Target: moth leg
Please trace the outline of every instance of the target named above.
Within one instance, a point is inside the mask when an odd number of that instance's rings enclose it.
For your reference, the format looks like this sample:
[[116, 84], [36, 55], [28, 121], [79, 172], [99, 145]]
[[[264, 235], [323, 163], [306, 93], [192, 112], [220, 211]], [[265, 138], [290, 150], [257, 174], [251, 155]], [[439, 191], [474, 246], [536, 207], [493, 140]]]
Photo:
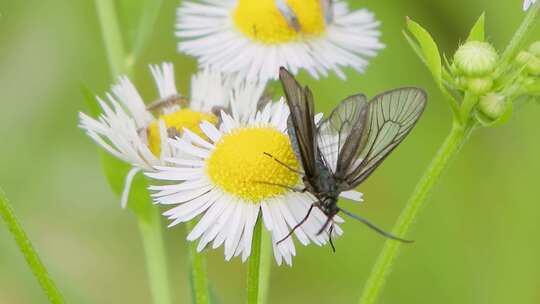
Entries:
[[291, 167], [283, 162], [276, 158], [272, 155], [266, 152], [264, 152], [264, 156], [265, 155], [271, 158], [279, 164], [285, 167], [291, 171], [296, 173], [300, 175], [304, 175], [305, 173], [301, 171]]
[[332, 236], [334, 229], [334, 225], [332, 222], [332, 226], [331, 224], [328, 234], [329, 239], [329, 243], [331, 246], [333, 252], [335, 253], [336, 251], [336, 249], [333, 242]]
[[257, 183], [269, 185], [273, 186], [280, 187], [293, 191], [293, 192], [304, 193], [308, 190], [307, 189], [305, 186], [303, 189], [299, 189], [285, 185], [281, 184], [268, 182], [262, 181], [254, 181], [254, 183]]
[[323, 232], [325, 231], [329, 224], [331, 224], [333, 220], [333, 216], [328, 216], [328, 217], [325, 223], [322, 227], [318, 232], [317, 235], [319, 235]]
[[296, 224], [290, 232], [282, 239], [277, 242], [276, 245], [278, 245], [285, 240], [291, 236], [295, 231], [297, 229], [306, 222], [310, 215], [314, 207], [318, 206], [318, 203], [313, 203], [310, 207], [306, 215], [300, 222]]
[[343, 209], [340, 208], [339, 210], [347, 215], [352, 218], [357, 220], [361, 222], [367, 226], [371, 229], [383, 236], [394, 240], [400, 241], [404, 243], [411, 243], [414, 241], [400, 238], [394, 235], [383, 230], [366, 219], [360, 216]]

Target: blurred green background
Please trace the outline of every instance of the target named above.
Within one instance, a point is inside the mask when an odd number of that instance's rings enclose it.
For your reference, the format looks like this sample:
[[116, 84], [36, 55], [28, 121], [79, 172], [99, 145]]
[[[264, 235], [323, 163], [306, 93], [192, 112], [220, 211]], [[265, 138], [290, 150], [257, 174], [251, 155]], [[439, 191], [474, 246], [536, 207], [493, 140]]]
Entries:
[[[100, 96], [111, 87], [111, 79], [96, 17], [94, 1], [34, 0], [20, 1], [0, 0], [0, 184], [7, 193], [18, 216], [69, 303], [150, 303], [141, 244], [134, 215], [120, 208], [103, 175], [96, 146], [77, 127], [77, 112], [87, 109], [80, 89], [83, 84]], [[540, 168], [539, 105], [527, 104], [518, 110], [509, 124], [499, 128], [478, 131], [453, 163], [430, 198], [411, 236], [417, 242], [404, 248], [383, 295], [380, 303], [540, 303], [540, 242], [539, 238], [540, 190], [538, 186]], [[360, 91], [372, 95], [386, 88], [404, 85], [415, 85], [425, 87], [431, 95], [428, 110], [411, 136], [360, 189], [365, 193], [366, 204], [349, 208], [390, 229], [417, 180], [450, 128], [450, 113], [423, 66], [406, 44], [401, 33], [407, 15], [429, 28], [446, 53], [451, 54], [482, 11], [486, 11], [488, 38], [499, 48], [504, 47], [524, 15], [521, 0], [501, 1], [478, 0], [434, 1], [417, 0], [387, 1], [350, 1], [353, 7], [368, 7], [382, 22], [383, 40], [388, 46], [371, 64], [365, 76], [350, 72], [346, 83], [333, 77], [316, 82], [303, 76], [313, 89], [320, 109], [327, 110], [347, 95]], [[269, 303], [352, 303], [356, 301], [372, 265], [383, 244], [383, 239], [357, 222], [344, 223], [345, 235], [336, 241], [337, 253], [314, 246], [300, 248], [293, 267], [273, 267]], [[173, 30], [177, 1], [165, 1], [147, 50], [137, 66], [135, 83], [150, 99], [155, 96], [146, 64], [174, 61], [181, 91], [186, 92], [190, 76], [196, 69], [194, 60], [175, 53]], [[0, 226], [0, 303], [42, 303], [46, 300], [2, 222]], [[224, 262], [221, 250], [209, 252], [210, 277], [223, 303], [242, 303], [245, 297], [245, 266], [238, 261]], [[185, 231], [179, 226], [165, 231], [176, 303], [189, 303], [190, 296], [187, 278]], [[538, 27], [533, 36], [540, 38]]]

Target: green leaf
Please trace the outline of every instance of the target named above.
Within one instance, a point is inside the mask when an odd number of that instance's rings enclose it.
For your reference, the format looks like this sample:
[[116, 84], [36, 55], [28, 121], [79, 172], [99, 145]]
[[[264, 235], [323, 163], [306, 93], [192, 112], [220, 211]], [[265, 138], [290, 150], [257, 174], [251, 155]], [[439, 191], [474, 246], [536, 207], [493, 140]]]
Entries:
[[[138, 219], [141, 220], [150, 221], [149, 216], [151, 215], [150, 208], [154, 207], [152, 204], [149, 191], [147, 189], [148, 184], [146, 179], [142, 173], [138, 173], [133, 180], [131, 185], [127, 207], [136, 214]], [[114, 193], [119, 197], [121, 197], [125, 184], [125, 179], [132, 166], [116, 158], [105, 151], [101, 150], [100, 152], [102, 164], [105, 172], [106, 177]]]
[[81, 92], [84, 98], [85, 103], [88, 109], [91, 116], [96, 117], [100, 114], [101, 110], [98, 103], [97, 103], [95, 95], [86, 85], [81, 85]]
[[485, 13], [482, 13], [482, 14], [472, 28], [469, 34], [467, 41], [475, 41], [484, 42], [485, 40]]
[[[422, 27], [411, 19], [407, 17], [407, 27], [408, 31], [412, 34], [418, 43], [415, 51], [420, 53], [422, 59], [429, 69], [438, 85], [442, 88], [442, 65], [441, 58], [438, 47], [429, 32]], [[416, 48], [412, 45], [414, 50]]]

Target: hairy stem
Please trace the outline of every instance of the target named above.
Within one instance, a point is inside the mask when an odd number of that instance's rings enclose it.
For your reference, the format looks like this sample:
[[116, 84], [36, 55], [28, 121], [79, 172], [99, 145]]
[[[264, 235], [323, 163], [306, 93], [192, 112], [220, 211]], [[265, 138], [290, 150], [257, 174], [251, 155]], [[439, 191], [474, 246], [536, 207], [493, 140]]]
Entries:
[[[441, 175], [447, 167], [451, 159], [457, 154], [461, 147], [467, 140], [473, 128], [472, 124], [466, 127], [456, 124], [455, 123], [450, 133], [440, 148], [412, 194], [393, 229], [393, 234], [404, 238], [408, 233], [427, 197], [429, 193], [439, 179]], [[390, 273], [402, 243], [392, 240], [387, 240], [368, 278], [359, 302], [361, 304], [372, 304], [376, 302], [381, 292], [387, 277]]]
[[51, 303], [57, 304], [58, 303], [64, 303], [63, 298], [52, 279], [50, 277], [47, 270], [43, 264], [22, 227], [15, 216], [6, 196], [2, 189], [0, 187], [0, 215], [6, 223], [10, 232], [15, 240], [28, 265]]

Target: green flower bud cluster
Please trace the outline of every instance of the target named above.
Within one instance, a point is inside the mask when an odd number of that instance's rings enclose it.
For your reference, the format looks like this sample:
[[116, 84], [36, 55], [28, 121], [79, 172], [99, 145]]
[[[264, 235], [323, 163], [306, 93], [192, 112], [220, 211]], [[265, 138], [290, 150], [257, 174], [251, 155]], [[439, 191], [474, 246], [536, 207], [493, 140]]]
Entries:
[[482, 95], [488, 93], [493, 87], [493, 79], [499, 58], [498, 53], [492, 45], [486, 42], [470, 41], [459, 47], [454, 56], [453, 71], [455, 76], [457, 76], [457, 86], [464, 91], [469, 91], [476, 95]]
[[526, 73], [530, 76], [536, 77], [540, 76], [540, 40], [531, 45], [527, 51], [523, 51], [519, 53], [516, 59], [517, 64], [523, 66]]
[[450, 62], [440, 54], [437, 44], [427, 30], [411, 19], [407, 19], [407, 27], [406, 38], [416, 52], [431, 72], [436, 83], [448, 101], [456, 122], [461, 125], [474, 124], [478, 123], [483, 126], [490, 127], [504, 124], [512, 115], [514, 102], [536, 98], [540, 100], [540, 41], [534, 43], [525, 51], [514, 57], [520, 43], [512, 42], [501, 55], [485, 38], [485, 19], [483, 14], [471, 29], [466, 41], [458, 48]]
[[502, 95], [495, 93], [489, 93], [489, 94], [482, 96], [479, 101], [478, 108], [483, 115], [487, 116], [490, 120], [495, 120], [499, 118], [506, 112], [507, 108], [507, 99]]

